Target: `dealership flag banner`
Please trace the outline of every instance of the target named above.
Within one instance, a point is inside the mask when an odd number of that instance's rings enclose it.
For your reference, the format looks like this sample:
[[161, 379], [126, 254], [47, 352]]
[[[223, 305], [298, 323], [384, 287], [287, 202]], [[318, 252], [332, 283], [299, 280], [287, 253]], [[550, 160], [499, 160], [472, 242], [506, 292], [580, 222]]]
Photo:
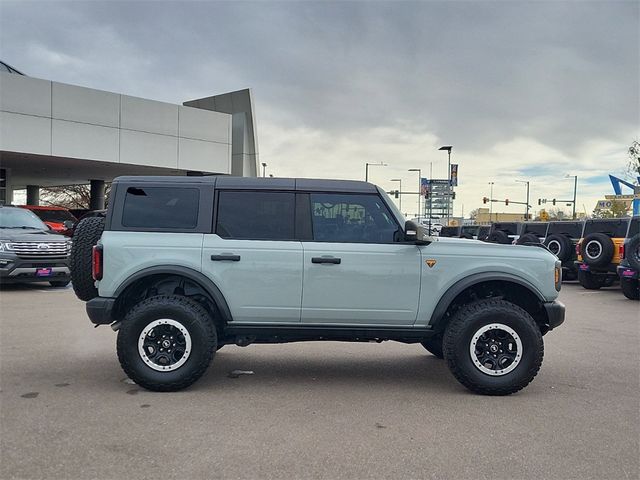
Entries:
[[458, 164], [451, 164], [451, 176], [450, 174], [451, 180], [451, 186], [458, 186]]
[[421, 178], [421, 186], [420, 193], [421, 195], [426, 197], [426, 196], [429, 192], [429, 180], [426, 178]]

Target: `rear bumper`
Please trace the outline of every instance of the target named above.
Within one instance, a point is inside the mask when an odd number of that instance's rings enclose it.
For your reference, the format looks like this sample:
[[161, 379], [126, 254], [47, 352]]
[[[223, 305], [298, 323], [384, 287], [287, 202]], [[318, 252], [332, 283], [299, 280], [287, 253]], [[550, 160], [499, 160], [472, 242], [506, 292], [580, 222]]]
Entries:
[[564, 322], [565, 318], [565, 314], [566, 306], [561, 302], [556, 300], [556, 301], [545, 303], [543, 305], [545, 309], [547, 316], [548, 321], [548, 325], [549, 331], [559, 326]]
[[96, 297], [86, 303], [86, 310], [91, 322], [96, 325], [112, 324], [115, 320], [112, 315], [115, 302], [115, 298]]
[[617, 266], [617, 272], [620, 278], [623, 279], [638, 279], [640, 276], [638, 271], [626, 266]]

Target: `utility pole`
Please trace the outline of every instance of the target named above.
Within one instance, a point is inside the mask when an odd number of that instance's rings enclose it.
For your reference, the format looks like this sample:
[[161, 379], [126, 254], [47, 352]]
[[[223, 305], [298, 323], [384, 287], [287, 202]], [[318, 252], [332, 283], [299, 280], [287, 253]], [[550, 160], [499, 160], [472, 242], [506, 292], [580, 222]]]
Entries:
[[402, 180], [400, 179], [391, 179], [392, 182], [398, 182], [399, 184], [398, 198], [399, 200], [399, 209], [402, 213]]
[[493, 222], [492, 221], [493, 199], [493, 188], [494, 182], [489, 182], [490, 188], [490, 212], [489, 223]]
[[516, 182], [523, 183], [527, 184], [526, 185], [526, 200], [525, 217], [525, 221], [528, 221], [529, 217], [529, 211], [530, 191], [530, 182], [528, 181], [516, 180]]
[[368, 182], [368, 172], [369, 166], [386, 166], [388, 165], [382, 162], [381, 162], [379, 163], [366, 163], [365, 166], [365, 182]]
[[420, 217], [420, 213], [422, 209], [421, 206], [421, 178], [421, 169], [417, 169], [413, 168], [415, 169], [408, 169], [408, 171], [414, 172], [418, 172], [418, 202], [417, 217]]
[[263, 163], [261, 164], [263, 168], [263, 178], [266, 177], [266, 171], [267, 163]]

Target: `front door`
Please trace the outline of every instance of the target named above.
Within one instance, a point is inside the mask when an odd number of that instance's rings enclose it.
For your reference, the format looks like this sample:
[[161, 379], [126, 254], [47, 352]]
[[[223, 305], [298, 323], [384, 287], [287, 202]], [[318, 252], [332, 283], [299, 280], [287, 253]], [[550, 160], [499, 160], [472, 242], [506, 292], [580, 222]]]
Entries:
[[302, 310], [302, 321], [307, 323], [330, 324], [412, 325], [416, 319], [420, 293], [421, 257], [418, 246], [397, 242], [400, 227], [379, 195], [373, 194], [353, 194], [309, 193], [312, 221], [313, 241], [303, 241], [304, 267]]

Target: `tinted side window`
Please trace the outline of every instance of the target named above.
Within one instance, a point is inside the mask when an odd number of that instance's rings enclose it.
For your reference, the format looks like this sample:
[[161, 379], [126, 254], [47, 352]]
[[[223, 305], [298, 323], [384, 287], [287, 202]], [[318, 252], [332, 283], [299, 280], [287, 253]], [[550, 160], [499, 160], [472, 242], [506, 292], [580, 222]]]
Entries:
[[176, 229], [187, 230], [196, 228], [198, 219], [199, 193], [198, 188], [152, 187], [129, 187], [126, 193], [122, 217], [122, 226], [129, 227], [163, 229]]
[[398, 230], [398, 226], [390, 212], [378, 195], [318, 194], [311, 194], [311, 204], [314, 239], [317, 241], [334, 242], [365, 243], [393, 243], [395, 234]]
[[228, 191], [220, 191], [218, 198], [216, 232], [221, 238], [268, 240], [291, 240], [295, 238], [294, 231], [294, 223], [295, 197], [294, 193], [275, 192]]

